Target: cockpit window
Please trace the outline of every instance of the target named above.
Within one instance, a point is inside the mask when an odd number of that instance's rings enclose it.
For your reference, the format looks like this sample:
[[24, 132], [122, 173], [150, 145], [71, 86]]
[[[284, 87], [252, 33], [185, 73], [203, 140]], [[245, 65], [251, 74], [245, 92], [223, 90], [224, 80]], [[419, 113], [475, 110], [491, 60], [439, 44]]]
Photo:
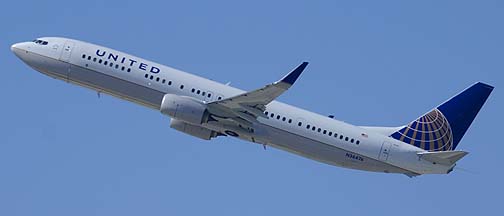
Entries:
[[34, 43], [42, 45], [46, 45], [49, 43], [46, 41], [41, 40], [35, 39], [37, 40], [33, 40]]

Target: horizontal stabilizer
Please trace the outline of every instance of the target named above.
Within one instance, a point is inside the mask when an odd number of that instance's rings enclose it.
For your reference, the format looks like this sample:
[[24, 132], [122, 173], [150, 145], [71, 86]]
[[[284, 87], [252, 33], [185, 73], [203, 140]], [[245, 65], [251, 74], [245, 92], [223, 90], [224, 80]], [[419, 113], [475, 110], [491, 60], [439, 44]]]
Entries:
[[468, 154], [468, 152], [462, 151], [438, 151], [436, 152], [423, 152], [417, 153], [421, 158], [438, 164], [448, 165], [452, 165], [463, 157]]

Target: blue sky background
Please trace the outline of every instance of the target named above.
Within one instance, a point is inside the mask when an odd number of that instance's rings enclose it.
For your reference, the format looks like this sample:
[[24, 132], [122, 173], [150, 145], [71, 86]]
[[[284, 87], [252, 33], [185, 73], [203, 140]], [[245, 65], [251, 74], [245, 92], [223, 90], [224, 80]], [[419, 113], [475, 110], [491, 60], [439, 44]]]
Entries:
[[[504, 5], [502, 1], [188, 1], [156, 3], [145, 1], [17, 1], [4, 1], [0, 10], [0, 62], [2, 66], [0, 128], [0, 215], [248, 215], [470, 215], [501, 212], [504, 176], [502, 169], [504, 148], [501, 126], [503, 105]], [[311, 63], [298, 82], [279, 100], [326, 115], [333, 114], [339, 119], [353, 124], [395, 126], [407, 123], [478, 80], [487, 82], [496, 88], [458, 147], [471, 152], [450, 175], [434, 175], [409, 178], [405, 176], [348, 170], [323, 164], [281, 151], [229, 138], [220, 138], [206, 142], [169, 129], [169, 119], [158, 112], [108, 96], [98, 98], [95, 92], [49, 78], [27, 67], [10, 52], [9, 46], [16, 42], [27, 41], [42, 36], [64, 36], [91, 42], [113, 48], [247, 90], [253, 89], [278, 79], [303, 60]]]

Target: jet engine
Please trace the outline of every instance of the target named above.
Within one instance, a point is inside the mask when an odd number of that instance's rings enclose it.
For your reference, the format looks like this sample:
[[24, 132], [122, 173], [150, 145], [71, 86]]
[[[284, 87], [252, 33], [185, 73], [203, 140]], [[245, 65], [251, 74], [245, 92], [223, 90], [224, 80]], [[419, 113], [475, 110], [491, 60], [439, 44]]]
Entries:
[[171, 117], [170, 127], [179, 131], [202, 139], [208, 140], [222, 134], [219, 133], [201, 126], [200, 125], [205, 122], [208, 114], [206, 110], [206, 105], [200, 101], [190, 97], [187, 97], [170, 94], [166, 94], [163, 98], [161, 105], [160, 112]]
[[217, 132], [200, 126], [193, 125], [178, 119], [172, 118], [170, 123], [170, 127], [184, 133], [200, 138], [205, 140], [209, 140], [222, 134], [221, 134]]
[[193, 125], [199, 125], [203, 123], [208, 113], [206, 110], [206, 105], [202, 102], [190, 97], [187, 97], [170, 94], [166, 94], [163, 98], [160, 109], [161, 113], [185, 122], [189, 123]]

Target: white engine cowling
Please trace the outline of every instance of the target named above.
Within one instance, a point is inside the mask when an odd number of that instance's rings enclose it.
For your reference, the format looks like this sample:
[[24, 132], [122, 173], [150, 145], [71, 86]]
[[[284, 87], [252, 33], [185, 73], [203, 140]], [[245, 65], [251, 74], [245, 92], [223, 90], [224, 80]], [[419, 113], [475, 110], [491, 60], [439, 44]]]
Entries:
[[206, 140], [210, 140], [210, 139], [218, 136], [217, 132], [200, 126], [192, 125], [184, 121], [172, 118], [170, 123], [170, 127], [184, 133], [200, 138]]
[[160, 109], [161, 113], [168, 115], [173, 118], [175, 118], [194, 125], [200, 125], [204, 120], [206, 113], [207, 115], [206, 109], [206, 105], [199, 101], [193, 98], [189, 97], [180, 96], [171, 94], [166, 94], [163, 98]]

